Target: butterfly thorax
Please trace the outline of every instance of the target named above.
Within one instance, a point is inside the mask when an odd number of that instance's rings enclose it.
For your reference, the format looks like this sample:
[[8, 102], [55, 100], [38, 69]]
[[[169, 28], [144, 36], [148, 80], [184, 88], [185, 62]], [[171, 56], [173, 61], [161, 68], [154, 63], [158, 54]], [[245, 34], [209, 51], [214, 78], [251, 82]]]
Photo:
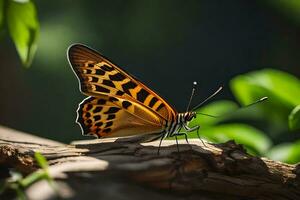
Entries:
[[182, 128], [186, 128], [188, 124], [192, 119], [196, 117], [196, 112], [186, 112], [182, 113], [178, 113], [175, 117], [174, 120], [170, 121], [165, 129], [166, 133], [165, 137], [171, 137], [179, 133]]

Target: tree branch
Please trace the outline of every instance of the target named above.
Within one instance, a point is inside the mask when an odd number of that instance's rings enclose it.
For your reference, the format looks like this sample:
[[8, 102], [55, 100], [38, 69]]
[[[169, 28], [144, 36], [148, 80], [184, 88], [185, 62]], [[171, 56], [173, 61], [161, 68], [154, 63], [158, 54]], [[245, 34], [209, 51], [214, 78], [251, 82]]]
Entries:
[[[215, 144], [205, 143], [205, 147], [199, 139], [190, 139], [188, 145], [184, 140], [180, 140], [179, 153], [174, 140], [164, 140], [159, 155], [157, 155], [158, 141], [140, 144], [127, 139], [114, 139], [84, 140], [67, 145], [22, 133], [6, 128], [0, 127], [0, 164], [9, 167], [13, 167], [24, 173], [30, 173], [38, 168], [34, 158], [34, 152], [38, 151], [44, 155], [48, 161], [50, 174], [55, 179], [59, 189], [55, 192], [46, 182], [40, 181], [34, 184], [25, 191], [30, 198], [38, 197], [42, 199], [54, 199], [58, 196], [76, 199], [100, 196], [104, 199], [174, 199], [200, 199], [300, 199], [300, 165], [291, 165], [249, 155], [242, 146], [232, 141], [221, 144]], [[41, 196], [40, 191], [44, 191]]]

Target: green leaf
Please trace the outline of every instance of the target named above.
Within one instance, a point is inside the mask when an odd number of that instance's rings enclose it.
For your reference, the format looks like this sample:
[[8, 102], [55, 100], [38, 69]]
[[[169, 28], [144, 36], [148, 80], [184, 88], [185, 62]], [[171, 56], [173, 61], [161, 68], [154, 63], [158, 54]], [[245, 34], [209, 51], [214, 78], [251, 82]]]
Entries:
[[298, 142], [290, 143], [280, 144], [274, 147], [265, 155], [271, 159], [293, 164], [299, 162], [300, 162], [300, 140], [296, 141]]
[[[236, 141], [236, 142], [244, 145], [252, 151], [253, 151], [261, 155], [267, 151], [270, 147], [272, 143], [268, 137], [261, 131], [251, 126], [244, 124], [225, 124], [223, 125], [218, 125], [210, 128], [204, 129], [200, 129], [200, 136], [206, 138], [211, 141], [219, 143], [221, 142], [225, 142], [232, 139]], [[193, 133], [189, 134], [189, 137], [197, 137], [197, 135], [194, 131]]]
[[28, 67], [31, 63], [35, 53], [37, 46], [37, 41], [39, 30], [39, 25], [38, 20], [36, 14], [36, 10], [34, 5], [32, 1], [16, 2], [18, 1], [7, 1], [7, 22], [10, 35], [15, 45], [22, 62], [24, 66]]
[[38, 171], [37, 171], [30, 174], [20, 181], [20, 184], [25, 188], [29, 186], [33, 183], [39, 180], [44, 179], [50, 180], [50, 178], [48, 172], [48, 164], [46, 159], [41, 153], [37, 152], [36, 151], [34, 155], [38, 165], [43, 169]]
[[[193, 120], [191, 122], [189, 126], [192, 127], [198, 125], [202, 126], [200, 127], [205, 127], [213, 125], [217, 123], [222, 120], [223, 120], [223, 116], [224, 116], [238, 109], [238, 105], [235, 103], [231, 101], [227, 100], [219, 100], [221, 101], [216, 101], [209, 104], [200, 108], [201, 109], [196, 110], [197, 113], [203, 113], [201, 114], [197, 114], [196, 118]], [[204, 115], [204, 114], [213, 115], [213, 116], [217, 116], [217, 118], [212, 117]]]
[[295, 107], [292, 111], [289, 116], [289, 128], [292, 130], [296, 130], [300, 129], [300, 105], [299, 105]]
[[287, 73], [278, 70], [270, 69], [263, 69], [265, 70], [255, 71], [244, 75], [240, 75], [231, 80], [230, 85], [233, 92], [236, 97], [244, 104], [248, 104], [264, 96], [268, 96], [269, 94], [273, 97], [280, 99], [280, 101], [288, 106], [292, 106], [293, 107], [300, 104], [300, 94], [299, 90], [300, 86], [300, 80], [297, 78]]
[[40, 180], [38, 179], [43, 179], [43, 178], [47, 180], [51, 187], [57, 192], [57, 186], [54, 181], [52, 177], [50, 175], [48, 169], [48, 163], [46, 159], [43, 155], [38, 152], [35, 152], [35, 158], [37, 162], [42, 169], [42, 170], [36, 172], [32, 174], [25, 178], [28, 179], [23, 181], [28, 181], [25, 183], [31, 183], [33, 181]]
[[274, 137], [275, 136], [287, 130], [288, 130], [288, 116], [292, 110], [295, 106], [300, 104], [300, 94], [299, 90], [300, 86], [300, 81], [295, 77], [287, 73], [272, 69], [266, 69], [252, 72], [242, 75], [240, 75], [231, 80], [230, 85], [233, 92], [237, 99], [243, 104], [248, 104], [253, 102], [259, 99], [264, 96], [270, 97], [266, 102], [256, 105], [255, 111], [251, 112], [252, 107], [249, 107], [249, 114], [255, 114], [259, 118], [263, 118], [267, 120], [270, 124], [266, 124], [270, 127], [269, 133], [270, 131]]
[[295, 23], [299, 23], [300, 22], [300, 18], [299, 13], [300, 15], [300, 1], [298, 0], [266, 0], [267, 4], [268, 3], [276, 9], [280, 11], [279, 12], [284, 14], [285, 16], [291, 20], [297, 22]]
[[34, 155], [37, 162], [42, 169], [46, 169], [48, 168], [48, 164], [46, 159], [41, 153], [37, 152], [36, 151]]
[[47, 179], [48, 175], [47, 177], [47, 172], [44, 170], [40, 171], [34, 172], [30, 174], [21, 180], [19, 181], [20, 185], [24, 188], [28, 187], [34, 183], [38, 181], [43, 179]]

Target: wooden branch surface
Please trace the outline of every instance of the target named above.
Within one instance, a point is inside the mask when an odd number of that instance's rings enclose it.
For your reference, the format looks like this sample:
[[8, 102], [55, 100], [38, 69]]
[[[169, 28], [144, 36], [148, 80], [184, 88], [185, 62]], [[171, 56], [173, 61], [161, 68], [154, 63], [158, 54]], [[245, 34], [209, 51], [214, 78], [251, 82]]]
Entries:
[[300, 165], [291, 165], [249, 155], [241, 145], [236, 144], [232, 141], [222, 144], [203, 144], [197, 139], [191, 139], [189, 145], [183, 140], [179, 141], [179, 153], [174, 140], [165, 140], [158, 156], [157, 151], [158, 141], [141, 144], [133, 142], [129, 139], [117, 139], [87, 140], [76, 142], [68, 145], [23, 133], [0, 126], [0, 165], [14, 168], [26, 174], [35, 171], [38, 167], [34, 159], [34, 152], [38, 151], [46, 157], [50, 166], [49, 170], [51, 175], [56, 181], [57, 191], [53, 190], [46, 181], [40, 181], [25, 189], [29, 199], [55, 199], [59, 198], [78, 199], [145, 199], [174, 199], [248, 199], [300, 199]]

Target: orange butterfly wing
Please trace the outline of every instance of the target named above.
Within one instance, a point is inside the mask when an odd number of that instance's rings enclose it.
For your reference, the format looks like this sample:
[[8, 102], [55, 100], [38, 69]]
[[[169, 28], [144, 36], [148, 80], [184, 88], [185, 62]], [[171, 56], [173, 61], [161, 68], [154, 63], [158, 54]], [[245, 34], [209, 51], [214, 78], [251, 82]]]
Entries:
[[72, 67], [80, 82], [80, 88], [83, 93], [89, 95], [94, 96], [101, 94], [129, 99], [135, 101], [152, 110], [166, 120], [169, 121], [174, 119], [177, 113], [175, 109], [156, 93], [147, 87], [141, 82], [124, 71], [111, 62], [99, 53], [81, 44], [73, 44], [68, 51], [68, 57]]
[[128, 136], [140, 134], [149, 134], [156, 133], [160, 134], [167, 122], [175, 118], [177, 112], [159, 96], [135, 78], [130, 75], [113, 64], [97, 52], [85, 46], [79, 44], [75, 44], [69, 48], [68, 57], [73, 70], [79, 79], [80, 85], [80, 89], [83, 93], [93, 97], [88, 97], [79, 105], [77, 121], [80, 125], [84, 134], [91, 134], [100, 137], [107, 137]]
[[154, 113], [149, 110], [145, 109], [137, 104], [137, 103], [122, 99], [121, 98], [111, 97], [103, 95], [104, 96], [90, 97], [86, 98], [79, 106], [78, 112], [78, 116], [77, 121], [81, 127], [83, 134], [94, 135], [98, 137], [111, 137], [130, 136], [140, 134], [145, 134], [160, 133], [163, 131], [162, 126], [162, 121]]

